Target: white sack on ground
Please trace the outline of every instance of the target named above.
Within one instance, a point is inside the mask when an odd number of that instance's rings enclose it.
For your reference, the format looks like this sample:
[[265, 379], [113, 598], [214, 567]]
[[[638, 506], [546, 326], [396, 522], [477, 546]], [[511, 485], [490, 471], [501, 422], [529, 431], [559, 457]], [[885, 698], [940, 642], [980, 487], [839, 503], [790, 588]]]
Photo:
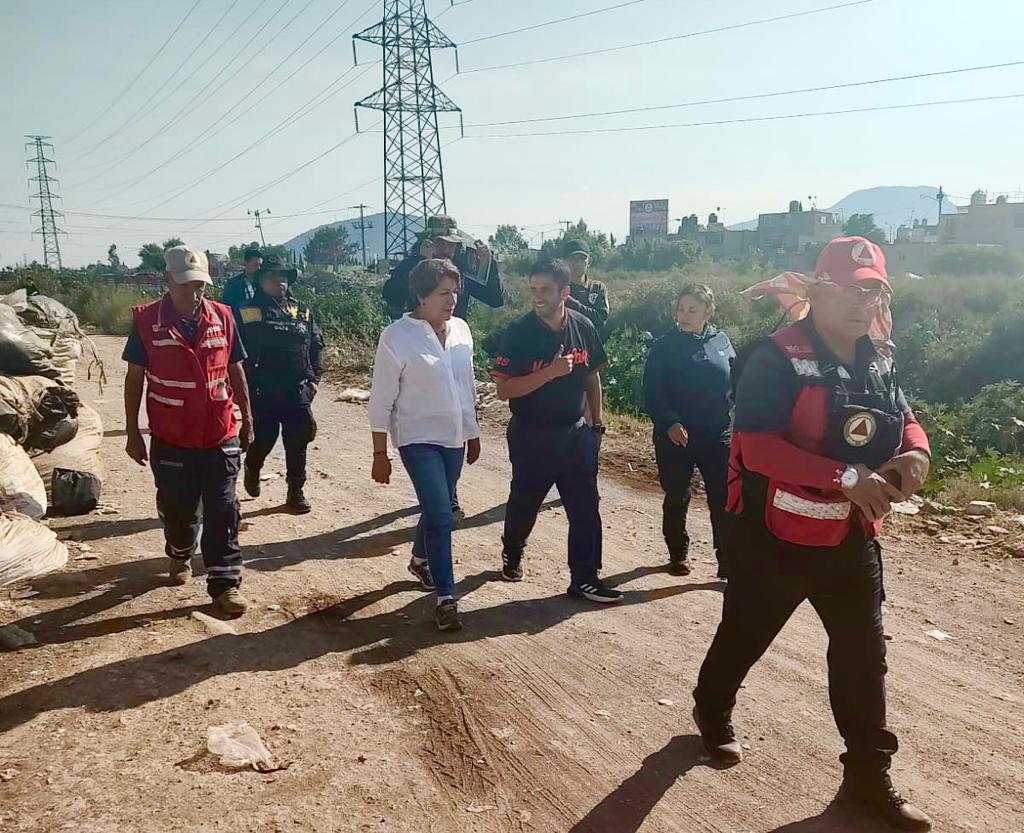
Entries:
[[24, 515], [0, 513], [0, 586], [20, 580], [33, 578], [63, 567], [68, 559], [68, 550], [52, 530]]
[[0, 434], [0, 512], [16, 512], [35, 519], [41, 518], [45, 514], [47, 507], [47, 499], [45, 485], [25, 450], [18, 446], [9, 435]]

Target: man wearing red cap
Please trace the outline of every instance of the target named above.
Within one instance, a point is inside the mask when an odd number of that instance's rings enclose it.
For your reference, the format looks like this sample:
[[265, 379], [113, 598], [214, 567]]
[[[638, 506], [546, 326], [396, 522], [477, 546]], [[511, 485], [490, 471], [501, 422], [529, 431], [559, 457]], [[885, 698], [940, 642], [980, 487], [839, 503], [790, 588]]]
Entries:
[[900, 830], [930, 830], [929, 818], [894, 791], [888, 772], [898, 741], [887, 726], [885, 696], [886, 651], [881, 615], [883, 596], [881, 554], [876, 536], [892, 502], [905, 500], [920, 489], [929, 471], [929, 443], [900, 389], [887, 349], [877, 349], [868, 333], [888, 335], [889, 284], [882, 249], [864, 238], [836, 238], [822, 250], [812, 279], [805, 281], [808, 316], [751, 346], [739, 359], [728, 505], [730, 576], [724, 595], [722, 620], [698, 676], [694, 714], [707, 753], [720, 764], [738, 764], [742, 753], [731, 723], [731, 713], [744, 678], [803, 601], [809, 600], [828, 631], [829, 692], [834, 718], [846, 744], [842, 797], [879, 816]]

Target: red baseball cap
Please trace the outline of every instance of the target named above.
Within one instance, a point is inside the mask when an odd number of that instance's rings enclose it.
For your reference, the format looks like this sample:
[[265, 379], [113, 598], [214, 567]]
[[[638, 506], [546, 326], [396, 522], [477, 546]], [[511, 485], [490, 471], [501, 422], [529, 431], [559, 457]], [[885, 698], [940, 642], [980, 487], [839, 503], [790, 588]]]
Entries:
[[842, 286], [869, 280], [879, 281], [887, 287], [891, 286], [887, 275], [885, 255], [881, 247], [871, 241], [859, 236], [834, 238], [819, 253], [814, 274], [815, 278], [829, 281]]

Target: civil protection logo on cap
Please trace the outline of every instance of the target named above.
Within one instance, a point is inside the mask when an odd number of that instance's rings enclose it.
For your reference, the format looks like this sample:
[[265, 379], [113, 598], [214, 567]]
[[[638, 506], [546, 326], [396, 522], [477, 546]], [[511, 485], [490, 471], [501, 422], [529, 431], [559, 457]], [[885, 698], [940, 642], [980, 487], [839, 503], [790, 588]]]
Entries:
[[851, 252], [852, 259], [858, 264], [862, 266], [873, 267], [877, 266], [877, 258], [873, 247], [868, 241], [859, 241], [853, 245]]
[[843, 429], [843, 436], [846, 443], [854, 448], [861, 448], [871, 442], [877, 432], [877, 424], [875, 416], [868, 412], [860, 412], [850, 417], [846, 422]]

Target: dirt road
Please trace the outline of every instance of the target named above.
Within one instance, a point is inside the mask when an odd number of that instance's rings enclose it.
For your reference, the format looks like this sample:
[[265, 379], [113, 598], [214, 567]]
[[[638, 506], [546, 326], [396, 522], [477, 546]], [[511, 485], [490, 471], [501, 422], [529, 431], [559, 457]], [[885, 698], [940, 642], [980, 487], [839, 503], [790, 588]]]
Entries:
[[[0, 624], [14, 620], [36, 634], [41, 644], [0, 658], [0, 830], [122, 833], [176, 831], [305, 831], [628, 833], [872, 831], [879, 828], [830, 803], [838, 785], [840, 744], [826, 700], [824, 631], [805, 604], [748, 680], [735, 716], [748, 756], [742, 765], [723, 773], [702, 765], [690, 717], [690, 689], [719, 617], [722, 586], [714, 580], [705, 510], [694, 507], [698, 569], [684, 580], [660, 572], [659, 495], [607, 478], [602, 483], [606, 540], [605, 573], [628, 592], [625, 605], [601, 610], [566, 598], [565, 517], [556, 504], [547, 505], [530, 544], [527, 581], [517, 586], [495, 581], [509, 469], [501, 436], [486, 436], [482, 461], [466, 471], [460, 493], [469, 516], [455, 540], [466, 630], [453, 636], [434, 631], [430, 598], [415, 590], [405, 569], [416, 511], [411, 486], [400, 470], [389, 488], [371, 483], [365, 408], [336, 402], [327, 388], [315, 406], [321, 431], [310, 457], [312, 514], [301, 519], [283, 513], [284, 478], [269, 481], [260, 500], [243, 499], [245, 588], [256, 609], [235, 623], [239, 634], [212, 636], [189, 614], [206, 601], [201, 578], [184, 588], [168, 587], [150, 474], [123, 456], [120, 340], [100, 339], [112, 383], [102, 395], [83, 381], [81, 389], [103, 414], [110, 476], [105, 498], [119, 513], [52, 522], [92, 548], [60, 572], [32, 582], [39, 595], [18, 602], [0, 595]], [[938, 831], [1024, 831], [1024, 692], [1024, 564], [987, 551], [965, 554], [923, 537], [891, 536], [885, 540], [891, 719], [904, 745], [894, 770], [899, 785], [934, 816]], [[202, 754], [208, 725], [245, 719], [290, 768], [271, 774], [223, 771]], [[939, 642], [925, 633], [935, 628], [956, 638]], [[266, 471], [283, 473], [280, 449]]]

